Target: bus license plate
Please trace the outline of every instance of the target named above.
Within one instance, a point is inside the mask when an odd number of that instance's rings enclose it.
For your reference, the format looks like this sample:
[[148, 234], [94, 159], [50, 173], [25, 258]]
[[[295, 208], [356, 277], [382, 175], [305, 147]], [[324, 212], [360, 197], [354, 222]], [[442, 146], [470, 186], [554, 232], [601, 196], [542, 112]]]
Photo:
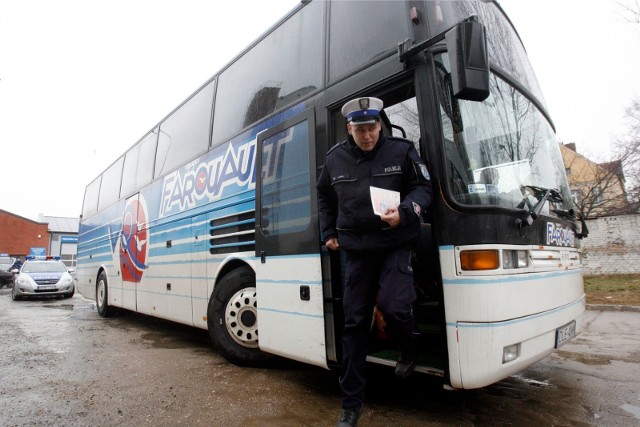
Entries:
[[576, 335], [576, 321], [574, 320], [568, 324], [561, 327], [556, 330], [556, 343], [555, 347], [558, 348], [564, 344]]

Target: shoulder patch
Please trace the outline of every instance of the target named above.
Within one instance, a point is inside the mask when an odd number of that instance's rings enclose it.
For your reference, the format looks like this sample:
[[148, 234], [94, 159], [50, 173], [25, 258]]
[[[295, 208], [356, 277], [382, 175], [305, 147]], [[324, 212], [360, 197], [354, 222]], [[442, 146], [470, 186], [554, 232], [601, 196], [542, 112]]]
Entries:
[[430, 180], [430, 175], [427, 168], [425, 164], [419, 164], [419, 168], [421, 173], [426, 180]]

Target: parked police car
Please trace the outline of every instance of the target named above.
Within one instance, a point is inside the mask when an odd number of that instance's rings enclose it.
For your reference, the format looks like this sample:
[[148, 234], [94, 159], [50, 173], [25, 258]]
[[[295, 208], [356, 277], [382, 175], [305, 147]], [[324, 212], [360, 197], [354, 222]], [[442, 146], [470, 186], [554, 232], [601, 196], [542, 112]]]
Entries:
[[71, 298], [74, 294], [75, 290], [74, 281], [70, 273], [63, 262], [57, 257], [46, 256], [48, 257], [28, 257], [16, 275], [12, 292], [12, 300], [18, 300], [24, 297], [43, 296], [54, 296], [61, 295], [67, 298]]

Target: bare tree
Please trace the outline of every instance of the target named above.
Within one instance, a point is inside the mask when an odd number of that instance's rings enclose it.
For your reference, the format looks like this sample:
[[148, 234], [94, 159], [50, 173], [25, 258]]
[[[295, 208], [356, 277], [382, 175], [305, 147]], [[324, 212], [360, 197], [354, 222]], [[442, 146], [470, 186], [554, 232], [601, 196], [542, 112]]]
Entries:
[[634, 23], [640, 23], [640, 1], [637, 0], [634, 2], [626, 4], [621, 2], [618, 2], [622, 10], [622, 14], [624, 18], [628, 21]]
[[617, 157], [621, 159], [623, 164], [626, 181], [626, 188], [628, 195], [631, 210], [636, 213], [640, 213], [640, 97], [636, 97], [632, 101], [631, 105], [626, 109], [626, 118], [627, 130], [624, 136], [618, 139], [615, 151]]
[[574, 144], [565, 144], [563, 152], [564, 161], [575, 206], [578, 212], [585, 218], [592, 218], [598, 216], [608, 216], [635, 213], [640, 213], [639, 199], [640, 195], [640, 99], [634, 99], [631, 105], [626, 111], [627, 128], [623, 137], [618, 138], [609, 160], [598, 162], [577, 153]]
[[564, 145], [563, 156], [574, 203], [577, 210], [583, 218], [591, 218], [599, 216], [608, 216], [628, 213], [627, 195], [624, 185], [624, 177], [622, 173], [622, 162], [618, 160], [604, 163], [597, 163], [574, 151], [574, 144]]

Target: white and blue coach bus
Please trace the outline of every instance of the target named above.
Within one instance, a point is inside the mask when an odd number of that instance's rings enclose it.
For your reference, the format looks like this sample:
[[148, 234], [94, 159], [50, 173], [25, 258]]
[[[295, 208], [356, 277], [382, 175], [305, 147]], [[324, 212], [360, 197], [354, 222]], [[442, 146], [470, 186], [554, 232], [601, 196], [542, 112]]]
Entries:
[[[580, 332], [585, 302], [579, 244], [586, 231], [575, 215], [552, 122], [518, 34], [499, 5], [493, 1], [377, 1], [368, 8], [362, 2], [304, 1], [214, 76], [117, 159], [86, 187], [78, 243], [78, 291], [95, 300], [101, 317], [121, 308], [207, 329], [216, 348], [233, 363], [253, 365], [275, 354], [326, 368], [339, 365], [342, 325], [340, 255], [324, 248], [318, 226], [315, 183], [328, 149], [347, 135], [339, 107], [356, 96], [377, 96], [384, 101], [383, 131], [411, 138], [430, 170], [435, 193], [432, 206], [425, 215], [414, 267], [419, 298], [414, 309], [421, 335], [418, 371], [440, 377], [445, 387], [468, 388], [483, 387], [528, 367]], [[371, 329], [370, 362], [393, 366], [398, 353], [388, 341], [377, 318]], [[361, 37], [375, 28], [375, 37]]]

